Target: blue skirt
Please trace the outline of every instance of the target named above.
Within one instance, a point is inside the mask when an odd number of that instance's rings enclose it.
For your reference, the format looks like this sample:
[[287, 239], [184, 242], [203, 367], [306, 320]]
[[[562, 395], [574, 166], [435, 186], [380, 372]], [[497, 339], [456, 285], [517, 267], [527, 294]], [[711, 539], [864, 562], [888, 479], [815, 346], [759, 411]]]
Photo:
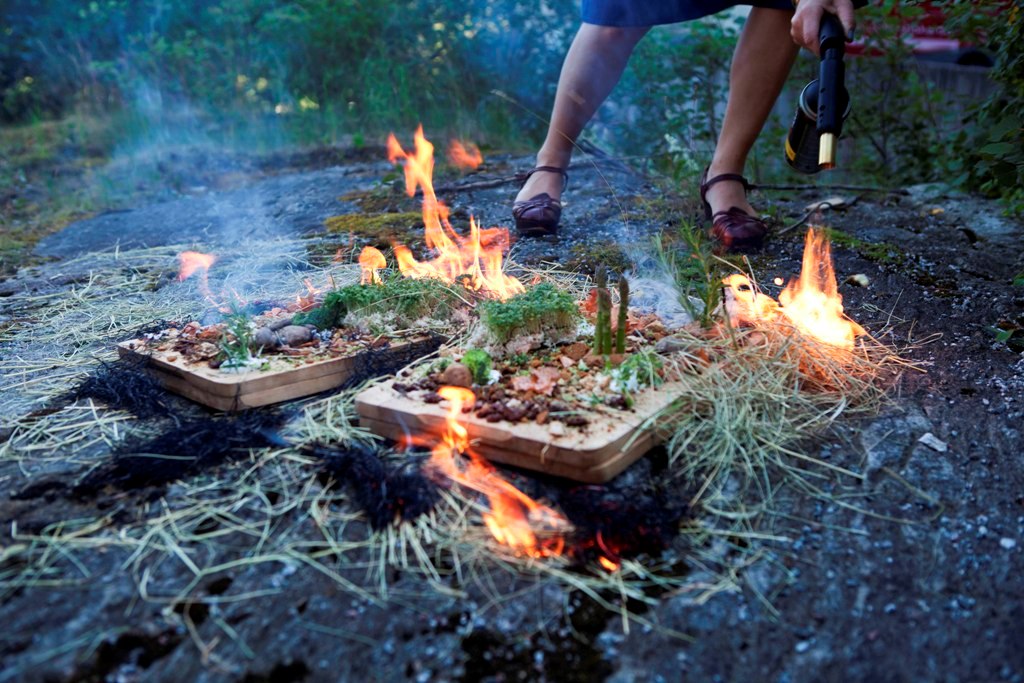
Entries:
[[756, 7], [789, 10], [793, 9], [792, 0], [749, 0], [741, 1], [719, 0], [582, 0], [582, 22], [602, 26], [635, 27], [675, 23], [696, 19], [714, 14], [737, 5], [748, 5]]

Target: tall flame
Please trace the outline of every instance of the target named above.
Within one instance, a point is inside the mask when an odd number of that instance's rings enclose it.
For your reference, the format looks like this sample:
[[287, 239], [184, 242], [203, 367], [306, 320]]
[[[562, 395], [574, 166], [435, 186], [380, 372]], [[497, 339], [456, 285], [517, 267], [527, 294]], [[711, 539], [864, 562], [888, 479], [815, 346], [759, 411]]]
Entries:
[[788, 284], [780, 294], [778, 302], [760, 291], [743, 275], [733, 274], [724, 279], [724, 284], [729, 288], [734, 308], [729, 312], [734, 322], [772, 323], [785, 319], [804, 335], [838, 348], [852, 349], [857, 336], [866, 334], [866, 330], [845, 315], [835, 275], [829, 241], [824, 231], [811, 228], [806, 236], [800, 276]]
[[[537, 558], [560, 555], [564, 548], [564, 538], [570, 527], [569, 523], [560, 513], [534, 500], [502, 478], [494, 468], [470, 448], [468, 429], [459, 420], [464, 407], [475, 403], [475, 396], [471, 390], [462, 387], [444, 386], [437, 391], [449, 404], [445, 429], [438, 444], [433, 448], [431, 462], [439, 471], [452, 480], [487, 497], [490, 509], [482, 517], [489, 531], [498, 542], [508, 546], [518, 553]], [[460, 453], [466, 456], [464, 463], [460, 463]]]
[[459, 168], [473, 170], [480, 166], [483, 162], [483, 158], [479, 149], [471, 143], [464, 143], [458, 140], [452, 140], [449, 147], [448, 154], [448, 159], [451, 164]]
[[206, 254], [194, 251], [185, 251], [178, 254], [179, 266], [178, 280], [183, 282], [197, 272], [204, 276], [209, 269], [216, 261], [216, 256], [213, 254]]
[[403, 149], [393, 134], [389, 135], [387, 145], [389, 162], [403, 164], [407, 195], [414, 196], [418, 188], [422, 188], [423, 196], [422, 215], [425, 227], [424, 238], [427, 247], [437, 252], [437, 257], [430, 261], [418, 262], [408, 248], [399, 244], [393, 246], [399, 269], [404, 276], [414, 278], [434, 278], [453, 283], [458, 278], [469, 288], [502, 300], [524, 291], [524, 286], [515, 278], [503, 273], [503, 253], [510, 245], [507, 229], [500, 228], [481, 228], [471, 216], [468, 239], [455, 232], [450, 223], [448, 207], [436, 197], [432, 182], [434, 164], [433, 145], [426, 139], [420, 125], [414, 137], [414, 151], [411, 155]]
[[208, 301], [214, 302], [214, 298], [208, 282], [208, 272], [217, 259], [216, 255], [192, 251], [183, 251], [178, 256], [179, 266], [178, 281], [182, 282], [197, 274], [199, 278], [199, 290]]
[[825, 343], [842, 348], [853, 349], [855, 337], [866, 334], [863, 327], [845, 316], [834, 270], [829, 241], [824, 231], [812, 229], [807, 231], [800, 276], [789, 283], [779, 296], [782, 313], [803, 333]]

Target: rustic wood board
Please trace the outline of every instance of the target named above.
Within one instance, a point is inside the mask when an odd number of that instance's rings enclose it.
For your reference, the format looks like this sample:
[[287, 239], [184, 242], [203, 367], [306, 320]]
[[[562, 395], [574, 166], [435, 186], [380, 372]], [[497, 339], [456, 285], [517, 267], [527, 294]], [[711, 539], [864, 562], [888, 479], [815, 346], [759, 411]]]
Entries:
[[[625, 411], [603, 406], [588, 409], [586, 415], [589, 422], [584, 428], [566, 427], [563, 435], [553, 436], [549, 426], [528, 422], [515, 423], [501, 422], [492, 423], [465, 412], [460, 421], [466, 426], [473, 446], [484, 457], [494, 461], [538, 471], [587, 483], [599, 484], [609, 481], [662, 441], [662, 436], [649, 421], [670, 405], [676, 396], [675, 383], [667, 383], [655, 389], [644, 390], [636, 396], [633, 410]], [[361, 426], [399, 442], [407, 435], [439, 434], [445, 426], [447, 411], [446, 405], [424, 403], [393, 389], [390, 382], [368, 388], [355, 398]]]
[[403, 341], [394, 342], [384, 349], [363, 350], [347, 356], [318, 359], [292, 367], [264, 370], [255, 369], [236, 373], [223, 372], [201, 363], [197, 364], [187, 363], [182, 355], [150, 349], [140, 340], [128, 340], [117, 345], [121, 358], [131, 358], [146, 362], [147, 369], [170, 391], [217, 410], [232, 412], [281, 402], [315, 394], [342, 386], [357, 373], [364, 370], [372, 355], [374, 362], [413, 355], [424, 356], [435, 351], [440, 342], [439, 338], [425, 336]]

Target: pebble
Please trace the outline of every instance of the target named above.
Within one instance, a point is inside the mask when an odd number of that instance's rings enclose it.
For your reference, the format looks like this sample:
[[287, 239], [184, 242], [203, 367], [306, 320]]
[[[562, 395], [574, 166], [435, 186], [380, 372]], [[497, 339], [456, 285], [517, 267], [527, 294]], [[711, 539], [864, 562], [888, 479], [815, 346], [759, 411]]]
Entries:
[[1011, 538], [1005, 537], [1000, 539], [1000, 545], [1003, 549], [1010, 550], [1016, 547], [1016, 541]]
[[807, 640], [803, 641], [799, 641], [796, 645], [794, 650], [798, 653], [803, 653], [807, 651], [811, 646], [811, 642]]

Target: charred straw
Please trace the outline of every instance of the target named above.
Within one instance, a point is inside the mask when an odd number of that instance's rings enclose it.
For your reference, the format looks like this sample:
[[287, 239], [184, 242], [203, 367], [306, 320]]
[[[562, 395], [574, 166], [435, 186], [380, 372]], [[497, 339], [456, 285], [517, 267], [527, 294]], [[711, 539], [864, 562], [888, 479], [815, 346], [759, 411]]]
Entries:
[[613, 553], [622, 559], [643, 555], [657, 555], [669, 547], [678, 534], [680, 523], [687, 511], [686, 506], [679, 503], [660, 488], [649, 488], [642, 490], [616, 491], [604, 486], [581, 486], [568, 491], [558, 498], [560, 507], [575, 528], [577, 535], [576, 555], [583, 563], [595, 559], [590, 555]]
[[67, 393], [56, 400], [59, 403], [69, 403], [86, 398], [94, 399], [113, 409], [125, 410], [142, 419], [172, 415], [171, 407], [166, 403], [167, 393], [160, 383], [146, 371], [147, 359], [126, 358], [111, 362], [102, 362], [98, 368]]
[[400, 521], [411, 521], [431, 510], [439, 499], [436, 485], [422, 474], [420, 459], [405, 459], [398, 464], [382, 460], [374, 450], [358, 446], [342, 449], [320, 445], [313, 445], [307, 451], [321, 459], [321, 480], [325, 486], [343, 486], [351, 492], [355, 502], [366, 515], [371, 528], [378, 530]]
[[278, 431], [287, 418], [283, 412], [266, 410], [221, 417], [203, 417], [178, 423], [154, 438], [130, 440], [115, 453], [110, 463], [92, 471], [74, 487], [73, 492], [77, 497], [89, 497], [108, 487], [127, 490], [158, 486], [189, 477], [245, 456], [252, 449], [283, 445]]

